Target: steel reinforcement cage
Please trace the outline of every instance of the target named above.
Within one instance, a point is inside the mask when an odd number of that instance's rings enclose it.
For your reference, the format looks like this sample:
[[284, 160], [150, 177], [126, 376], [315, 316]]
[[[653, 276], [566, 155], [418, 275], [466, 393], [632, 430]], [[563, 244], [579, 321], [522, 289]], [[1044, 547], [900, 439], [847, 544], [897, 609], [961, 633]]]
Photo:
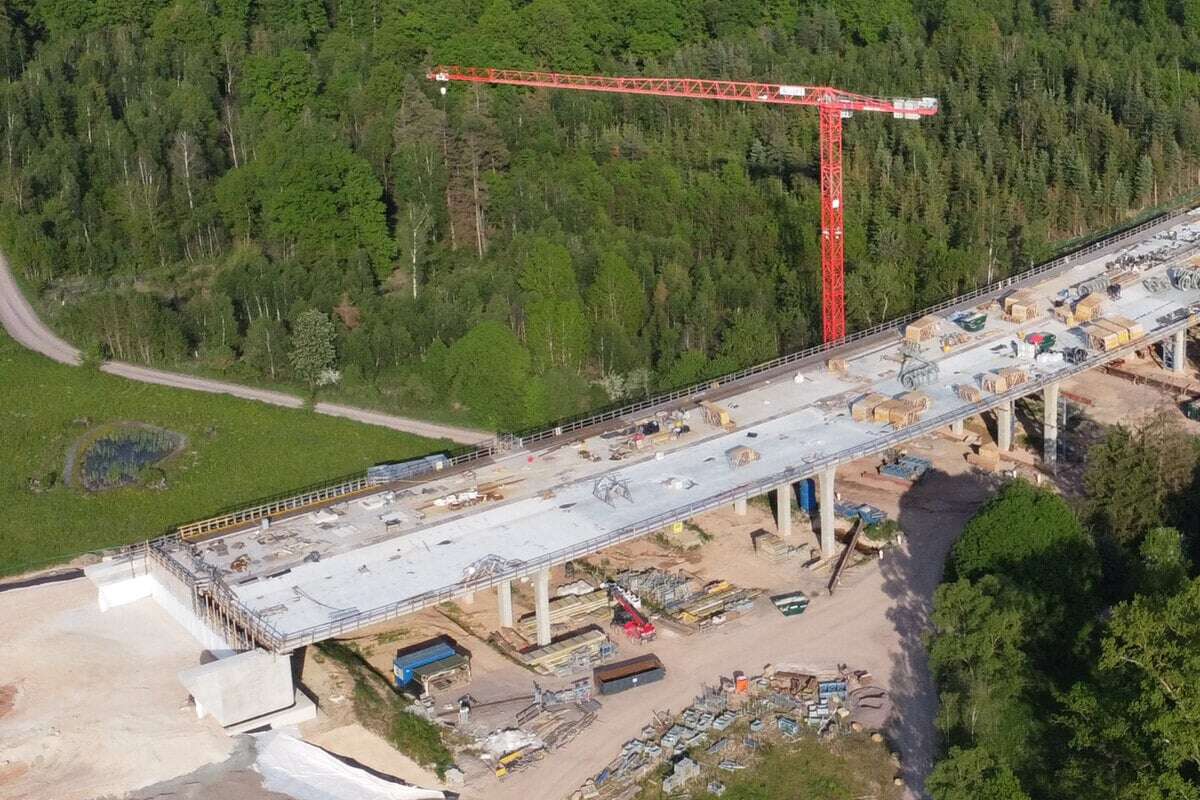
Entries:
[[[1035, 279], [1077, 263], [1080, 259], [1156, 227], [1165, 226], [1193, 210], [1189, 204], [1153, 218], [1040, 265], [930, 307], [863, 329], [834, 342], [821, 344], [767, 361], [723, 376], [596, 413], [561, 421], [554, 426], [524, 435], [503, 434], [473, 448], [448, 456], [442, 468], [469, 463], [627, 416], [642, 413], [677, 401], [701, 397], [714, 386], [735, 383], [785, 367], [806, 362], [837, 349], [899, 331], [907, 324], [925, 315], [954, 310], [973, 304], [980, 299], [1030, 282]], [[227, 513], [181, 525], [171, 533], [188, 541], [194, 541], [234, 530], [272, 515], [359, 493], [372, 487], [365, 473], [284, 495]], [[411, 475], [415, 478], [435, 470], [431, 469]]]

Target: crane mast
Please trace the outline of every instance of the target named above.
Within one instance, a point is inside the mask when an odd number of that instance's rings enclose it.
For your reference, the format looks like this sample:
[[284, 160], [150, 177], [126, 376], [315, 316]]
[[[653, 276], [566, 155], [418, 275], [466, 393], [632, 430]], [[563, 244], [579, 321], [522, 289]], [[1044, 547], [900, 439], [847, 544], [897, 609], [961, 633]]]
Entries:
[[844, 241], [844, 214], [842, 170], [842, 120], [858, 112], [890, 113], [894, 118], [915, 120], [938, 113], [938, 101], [934, 98], [881, 98], [858, 94], [826, 86], [684, 78], [593, 76], [554, 72], [471, 67], [437, 66], [427, 76], [437, 82], [455, 81], [614, 93], [690, 98], [796, 106], [816, 106], [819, 114], [821, 217], [822, 305], [823, 341], [833, 343], [845, 338]]

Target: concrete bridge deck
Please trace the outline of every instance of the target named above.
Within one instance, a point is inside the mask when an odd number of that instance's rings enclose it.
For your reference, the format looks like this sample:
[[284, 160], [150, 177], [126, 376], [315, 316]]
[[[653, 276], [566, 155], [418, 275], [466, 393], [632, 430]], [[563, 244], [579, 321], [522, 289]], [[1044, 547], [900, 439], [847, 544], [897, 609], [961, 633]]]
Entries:
[[[897, 377], [900, 362], [897, 336], [886, 336], [837, 354], [848, 358], [848, 372], [836, 375], [813, 363], [756, 382], [721, 400], [738, 425], [732, 433], [707, 424], [694, 406], [686, 421], [691, 431], [672, 441], [646, 447], [614, 462], [609, 456], [625, 438], [594, 431], [571, 443], [553, 442], [540, 449], [519, 450], [469, 470], [434, 476], [406, 487], [350, 499], [264, 526], [257, 525], [196, 545], [164, 544], [164, 553], [197, 579], [221, 581], [238, 616], [251, 621], [264, 645], [284, 651], [494, 585], [502, 589], [501, 615], [512, 579], [533, 575], [538, 607], [546, 603], [548, 567], [636, 537], [726, 503], [735, 503], [810, 476], [821, 477], [823, 494], [831, 498], [835, 465], [888, 448], [996, 406], [1011, 417], [1011, 401], [1135, 349], [1187, 330], [1187, 308], [1200, 300], [1200, 290], [1148, 293], [1138, 281], [1105, 311], [1140, 321], [1148, 336], [1115, 352], [1090, 354], [1084, 365], [1040, 364], [1014, 357], [1012, 343], [1018, 334], [1048, 330], [1064, 345], [1086, 346], [1078, 332], [1045, 313], [1058, 291], [1103, 272], [1112, 256], [1100, 255], [1056, 272], [1033, 287], [1044, 313], [1036, 322], [1018, 326], [992, 313], [984, 330], [947, 354], [930, 347], [923, 356], [939, 364], [938, 380], [922, 389], [934, 402], [920, 423], [896, 432], [884, 424], [852, 421], [848, 402], [870, 391], [894, 397], [904, 391]], [[1195, 255], [1200, 222], [1190, 215], [1172, 225], [1178, 239], [1147, 237], [1124, 247], [1123, 252], [1158, 252], [1165, 260], [1142, 275], [1160, 274]], [[968, 404], [957, 397], [956, 384], [977, 385], [980, 374], [1008, 366], [1022, 366], [1032, 380], [1011, 391]], [[434, 500], [482, 486], [503, 497], [455, 511]], [[760, 459], [737, 468], [729, 464], [726, 451], [740, 444], [754, 449]], [[608, 425], [609, 432], [637, 422], [631, 418]], [[822, 526], [832, 531], [831, 502], [824, 503], [831, 516]]]

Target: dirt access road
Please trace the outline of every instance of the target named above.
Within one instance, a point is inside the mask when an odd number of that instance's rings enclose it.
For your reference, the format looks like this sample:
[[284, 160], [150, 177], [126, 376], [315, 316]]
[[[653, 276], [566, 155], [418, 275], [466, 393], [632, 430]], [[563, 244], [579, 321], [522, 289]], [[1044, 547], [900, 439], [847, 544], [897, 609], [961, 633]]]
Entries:
[[[0, 253], [0, 323], [18, 343], [57, 362], [77, 366], [83, 362], [80, 351], [59, 337], [42, 322], [15, 281], [6, 258]], [[102, 371], [131, 380], [204, 392], [224, 394], [290, 408], [301, 408], [304, 404], [303, 399], [290, 394], [145, 367], [118, 361], [107, 361], [100, 367]], [[395, 416], [372, 410], [330, 403], [320, 402], [313, 407], [317, 413], [346, 418], [367, 424], [376, 425], [433, 439], [442, 439], [461, 444], [477, 444], [490, 438], [490, 434], [475, 430]]]

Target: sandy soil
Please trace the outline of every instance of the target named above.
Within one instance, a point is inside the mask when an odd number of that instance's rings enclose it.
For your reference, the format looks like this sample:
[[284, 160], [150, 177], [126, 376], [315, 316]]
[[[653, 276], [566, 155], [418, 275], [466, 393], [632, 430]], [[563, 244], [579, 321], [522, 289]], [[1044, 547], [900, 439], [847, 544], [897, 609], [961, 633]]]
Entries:
[[[666, 680], [603, 700], [603, 708], [596, 722], [565, 747], [531, 768], [500, 782], [484, 770], [468, 769], [469, 783], [461, 792], [466, 800], [518, 800], [565, 797], [616, 755], [622, 742], [636, 736], [654, 709], [677, 711], [689, 704], [702, 685], [738, 669], [754, 673], [771, 663], [788, 663], [822, 669], [842, 663], [868, 670], [895, 696], [897, 711], [891, 730], [894, 748], [901, 752], [911, 797], [917, 797], [935, 754], [936, 695], [928, 677], [922, 634], [927, 630], [930, 599], [939, 581], [946, 551], [977, 506], [991, 492], [994, 480], [968, 472], [960, 443], [933, 438], [913, 448], [934, 459], [940, 470], [906, 493], [853, 486], [848, 480], [841, 494], [848, 498], [876, 504], [898, 518], [908, 535], [904, 546], [854, 568], [834, 597], [816, 597], [805, 615], [786, 619], [767, 607], [701, 635], [683, 636], [661, 628], [658, 640], [643, 647], [621, 641], [622, 658], [652, 649], [668, 665]], [[801, 569], [798, 561], [786, 566], [767, 564], [753, 554], [748, 533], [758, 527], [775, 530], [768, 508], [753, 503], [744, 518], [723, 509], [698, 520], [715, 538], [698, 553], [679, 554], [645, 540], [603, 554], [614, 565], [634, 556], [639, 563], [686, 569], [705, 579], [720, 577], [769, 590], [799, 586], [812, 589], [826, 579]], [[478, 699], [502, 695], [504, 686], [528, 685], [531, 675], [505, 662], [492, 669], [476, 669], [477, 680], [469, 689]], [[495, 625], [493, 593], [480, 593], [472, 604], [462, 606], [472, 626]]]
[[4, 620], [4, 647], [0, 662], [0, 686], [15, 688], [11, 709], [0, 717], [0, 798], [73, 800], [120, 794], [226, 759], [233, 743], [210, 718], [199, 722], [175, 673], [198, 662], [199, 649], [195, 642], [150, 599], [102, 615], [97, 607], [95, 587], [85, 579], [0, 593], [0, 619]]

